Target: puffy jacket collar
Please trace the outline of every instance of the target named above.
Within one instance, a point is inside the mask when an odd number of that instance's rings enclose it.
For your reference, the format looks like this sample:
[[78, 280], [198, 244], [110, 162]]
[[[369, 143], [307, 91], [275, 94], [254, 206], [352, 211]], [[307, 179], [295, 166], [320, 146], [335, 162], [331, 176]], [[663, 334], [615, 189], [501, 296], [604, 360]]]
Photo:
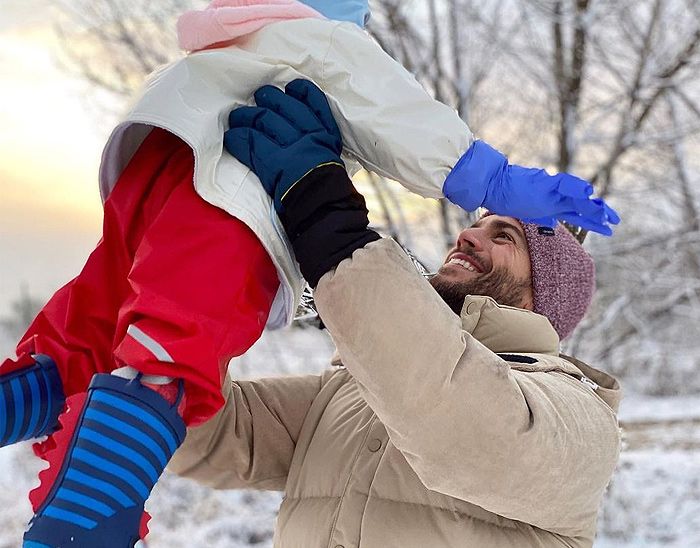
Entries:
[[468, 332], [480, 342], [495, 353], [528, 353], [545, 354], [559, 356], [559, 337], [547, 318], [543, 316], [527, 310], [499, 305], [493, 298], [482, 296], [468, 296], [465, 300], [461, 314], [463, 329]]

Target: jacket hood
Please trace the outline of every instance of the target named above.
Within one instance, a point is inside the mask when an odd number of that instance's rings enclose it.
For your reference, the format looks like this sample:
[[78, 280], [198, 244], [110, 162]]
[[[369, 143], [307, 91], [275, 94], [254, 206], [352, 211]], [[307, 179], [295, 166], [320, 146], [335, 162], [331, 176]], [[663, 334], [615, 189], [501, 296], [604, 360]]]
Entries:
[[303, 18], [325, 18], [318, 11], [296, 0], [214, 0], [205, 9], [187, 11], [178, 19], [177, 28], [179, 45], [183, 50], [194, 51], [228, 45], [237, 39], [252, 33], [272, 23]]

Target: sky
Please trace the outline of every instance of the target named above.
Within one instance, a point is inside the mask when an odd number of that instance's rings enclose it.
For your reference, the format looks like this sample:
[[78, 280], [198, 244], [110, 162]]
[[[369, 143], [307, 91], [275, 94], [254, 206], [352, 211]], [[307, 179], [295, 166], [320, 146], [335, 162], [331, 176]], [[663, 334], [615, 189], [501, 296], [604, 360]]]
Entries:
[[101, 206], [97, 183], [97, 172], [101, 151], [112, 122], [100, 127], [96, 110], [90, 107], [89, 95], [86, 85], [60, 65], [57, 54], [58, 45], [51, 26], [50, 0], [3, 0], [0, 22], [0, 168], [0, 318], [6, 315], [11, 301], [17, 298], [23, 285], [36, 297], [47, 300], [55, 290], [76, 275], [100, 236]]

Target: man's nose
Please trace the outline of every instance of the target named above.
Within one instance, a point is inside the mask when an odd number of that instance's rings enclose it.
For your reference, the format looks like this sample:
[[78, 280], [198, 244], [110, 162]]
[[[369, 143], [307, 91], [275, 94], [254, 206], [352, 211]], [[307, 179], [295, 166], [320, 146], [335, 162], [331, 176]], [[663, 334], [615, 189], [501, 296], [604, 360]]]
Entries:
[[458, 236], [456, 244], [458, 248], [470, 248], [476, 251], [484, 251], [485, 240], [484, 235], [480, 229], [476, 228], [465, 228]]

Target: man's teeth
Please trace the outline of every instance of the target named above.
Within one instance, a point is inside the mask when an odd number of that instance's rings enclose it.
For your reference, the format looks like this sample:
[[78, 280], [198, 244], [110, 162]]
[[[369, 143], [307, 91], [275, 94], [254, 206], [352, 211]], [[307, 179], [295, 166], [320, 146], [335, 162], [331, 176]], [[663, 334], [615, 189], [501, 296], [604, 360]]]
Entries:
[[464, 260], [457, 258], [453, 258], [448, 261], [448, 264], [455, 264], [459, 265], [468, 270], [473, 272], [477, 272], [477, 271], [472, 264]]

